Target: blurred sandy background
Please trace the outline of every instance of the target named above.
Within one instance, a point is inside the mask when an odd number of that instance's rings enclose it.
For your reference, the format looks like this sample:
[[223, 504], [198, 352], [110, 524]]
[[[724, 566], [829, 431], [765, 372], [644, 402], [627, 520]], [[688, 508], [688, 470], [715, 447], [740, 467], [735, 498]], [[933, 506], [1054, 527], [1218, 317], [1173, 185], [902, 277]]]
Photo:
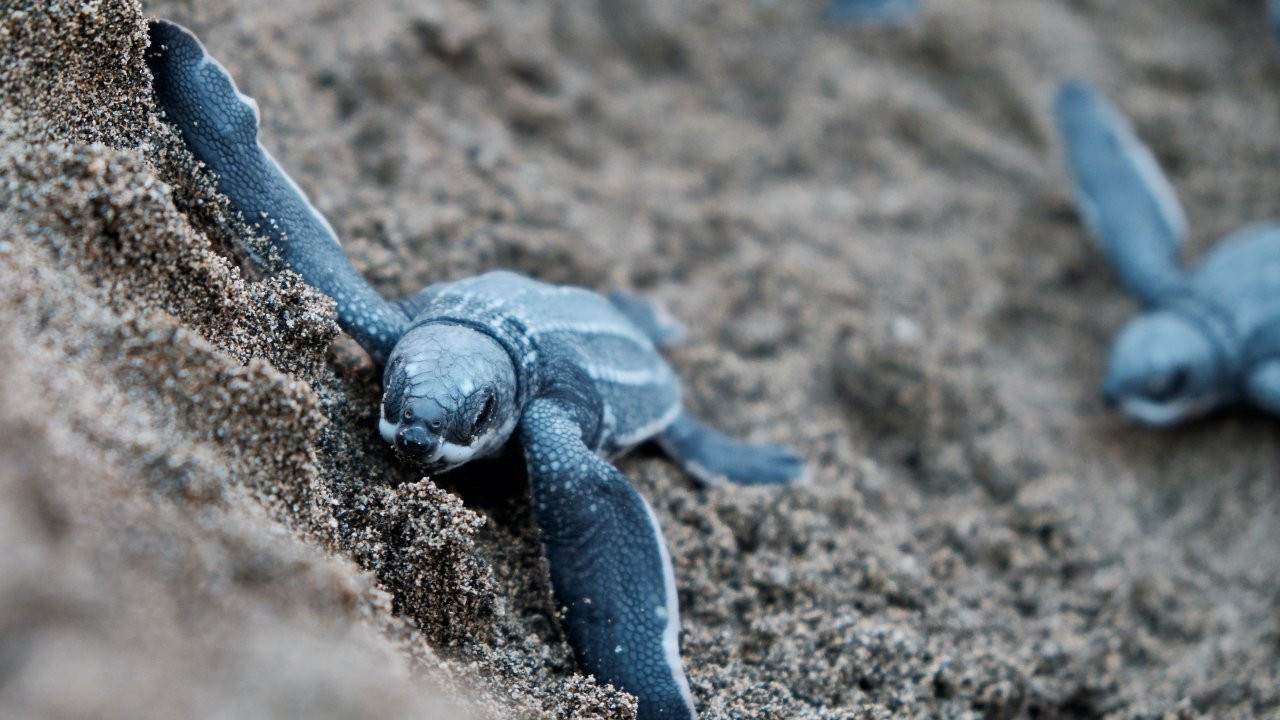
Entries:
[[633, 700], [579, 675], [558, 626], [519, 463], [496, 461], [426, 481], [391, 456], [375, 432], [379, 376], [351, 340], [337, 336], [328, 303], [289, 274], [270, 276], [241, 265], [234, 223], [152, 107], [143, 55], [147, 14], [188, 24], [263, 108], [263, 141], [333, 222], [358, 267], [388, 296], [499, 266], [599, 289], [626, 287], [661, 297], [692, 331], [672, 357], [693, 409], [738, 435], [793, 443], [816, 467], [814, 482], [795, 491], [700, 489], [657, 454], [641, 450], [620, 464], [655, 507], [675, 560], [690, 681], [703, 718], [1072, 717], [1256, 717], [1280, 715], [1280, 424], [1252, 412], [1232, 412], [1171, 431], [1138, 428], [1103, 408], [1097, 387], [1109, 338], [1134, 309], [1077, 224], [1046, 109], [1063, 76], [1092, 78], [1128, 112], [1171, 176], [1192, 221], [1191, 258], [1239, 224], [1280, 215], [1280, 64], [1260, 0], [937, 0], [906, 30], [862, 30], [825, 26], [822, 3], [725, 0], [148, 2], [0, 2], [0, 715], [7, 718], [340, 717], [629, 718]]

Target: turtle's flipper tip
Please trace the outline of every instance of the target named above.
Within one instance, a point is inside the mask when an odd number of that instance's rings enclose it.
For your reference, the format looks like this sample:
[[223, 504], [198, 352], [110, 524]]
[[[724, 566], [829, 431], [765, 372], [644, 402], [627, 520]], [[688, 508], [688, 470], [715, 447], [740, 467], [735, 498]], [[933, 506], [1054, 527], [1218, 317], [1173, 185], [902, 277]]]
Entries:
[[149, 21], [148, 28], [149, 47], [146, 56], [147, 65], [156, 78], [172, 76], [179, 68], [187, 68], [200, 65], [209, 55], [201, 42], [192, 31], [174, 22], [160, 18], [154, 18]]
[[798, 486], [807, 485], [811, 479], [811, 469], [805, 461], [786, 446], [774, 444], [752, 446], [752, 465], [741, 469], [728, 479], [733, 483], [739, 485], [775, 485]]

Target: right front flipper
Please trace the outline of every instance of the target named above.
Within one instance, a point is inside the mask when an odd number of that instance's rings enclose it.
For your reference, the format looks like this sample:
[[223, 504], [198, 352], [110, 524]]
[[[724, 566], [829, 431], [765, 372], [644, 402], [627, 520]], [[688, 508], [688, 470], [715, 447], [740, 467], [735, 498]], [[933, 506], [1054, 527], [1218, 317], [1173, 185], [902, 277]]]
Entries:
[[1053, 104], [1053, 113], [1066, 150], [1068, 162], [1074, 178], [1080, 213], [1127, 289], [1148, 307], [1184, 281], [1178, 262], [1179, 245], [1186, 233], [1186, 218], [1173, 190], [1149, 149], [1140, 141], [1128, 120], [1099, 93], [1081, 81], [1067, 81], [1060, 86]]
[[286, 264], [309, 283], [337, 301], [339, 325], [362, 345], [379, 364], [384, 362], [407, 323], [407, 318], [373, 291], [352, 267], [327, 220], [312, 206], [300, 189], [258, 142], [258, 110], [253, 100], [239, 93], [226, 69], [211, 57], [193, 34], [181, 26], [159, 19], [149, 25], [150, 46], [145, 57], [153, 75], [156, 99], [167, 120], [178, 129], [187, 148], [217, 176], [217, 186], [248, 225], [264, 235]]
[[566, 608], [563, 627], [582, 666], [601, 681], [611, 683], [638, 697], [640, 720], [696, 718], [678, 649], [679, 618], [674, 580], [664, 541], [652, 511], [623, 475], [588, 449], [570, 410], [558, 400], [535, 400], [526, 410], [521, 421], [521, 432], [536, 516], [557, 602]]

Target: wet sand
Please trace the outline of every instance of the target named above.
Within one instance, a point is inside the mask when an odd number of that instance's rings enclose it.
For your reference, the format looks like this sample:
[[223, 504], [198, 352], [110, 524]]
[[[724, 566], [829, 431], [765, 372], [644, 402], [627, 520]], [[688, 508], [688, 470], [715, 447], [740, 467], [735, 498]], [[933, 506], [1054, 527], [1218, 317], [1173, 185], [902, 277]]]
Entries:
[[0, 2], [0, 547], [0, 716], [20, 718], [325, 717], [630, 718], [633, 699], [580, 675], [559, 628], [519, 462], [499, 459], [428, 480], [389, 453], [375, 431], [379, 376], [366, 356], [335, 327], [331, 304], [292, 275], [250, 267], [235, 242], [240, 227], [152, 106], [143, 55], [147, 14], [191, 26], [262, 108], [264, 142], [332, 221], [358, 268], [387, 296], [498, 267], [598, 289], [629, 288], [660, 297], [692, 330], [671, 356], [692, 409], [729, 432], [797, 446], [815, 467], [811, 484], [794, 490], [701, 488], [646, 447], [619, 462], [659, 515], [675, 564], [689, 682], [703, 718], [1072, 717], [1260, 717], [1280, 714], [1280, 423], [1239, 410], [1166, 431], [1136, 427], [1103, 406], [1097, 389], [1110, 336], [1135, 311], [1075, 218], [1046, 108], [1057, 81], [1090, 77], [1126, 109], [1169, 173], [1191, 219], [1190, 259], [1241, 224], [1280, 215], [1280, 63], [1259, 2], [1059, 2], [1047, 0], [929, 2], [920, 21], [900, 30], [824, 26], [821, 2], [337, 2]]

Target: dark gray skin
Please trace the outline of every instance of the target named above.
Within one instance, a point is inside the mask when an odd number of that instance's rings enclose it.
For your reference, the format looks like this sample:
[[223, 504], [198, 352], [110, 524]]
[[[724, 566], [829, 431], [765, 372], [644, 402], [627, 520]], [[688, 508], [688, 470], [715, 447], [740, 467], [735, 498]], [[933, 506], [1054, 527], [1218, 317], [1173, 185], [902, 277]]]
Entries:
[[1185, 273], [1178, 263], [1179, 246], [1186, 234], [1186, 220], [1172, 188], [1126, 118], [1103, 97], [1084, 83], [1072, 81], [1061, 85], [1053, 109], [1075, 182], [1081, 214], [1125, 286], [1143, 304], [1145, 312], [1127, 324], [1113, 345], [1104, 382], [1104, 396], [1132, 417], [1149, 424], [1166, 425], [1203, 414], [1229, 403], [1249, 402], [1273, 414], [1280, 414], [1280, 223], [1270, 222], [1237, 230], [1207, 254], [1195, 268]]
[[655, 306], [627, 294], [604, 297], [583, 289], [554, 286], [505, 271], [429, 286], [415, 296], [391, 304], [378, 296], [352, 268], [328, 223], [257, 141], [257, 108], [189, 31], [166, 21], [152, 23], [147, 57], [159, 106], [192, 153], [217, 175], [218, 189], [295, 272], [337, 301], [339, 324], [385, 367], [380, 432], [398, 451], [420, 462], [428, 472], [442, 472], [495, 452], [515, 437], [523, 451], [546, 559], [570, 643], [586, 671], [637, 696], [640, 719], [697, 717], [677, 649], [679, 624], [673, 572], [662, 535], [648, 504], [605, 458], [651, 438], [700, 481], [746, 484], [794, 483], [806, 476], [803, 462], [783, 446], [747, 444], [718, 433], [681, 410], [679, 383], [656, 347], [680, 332]]

